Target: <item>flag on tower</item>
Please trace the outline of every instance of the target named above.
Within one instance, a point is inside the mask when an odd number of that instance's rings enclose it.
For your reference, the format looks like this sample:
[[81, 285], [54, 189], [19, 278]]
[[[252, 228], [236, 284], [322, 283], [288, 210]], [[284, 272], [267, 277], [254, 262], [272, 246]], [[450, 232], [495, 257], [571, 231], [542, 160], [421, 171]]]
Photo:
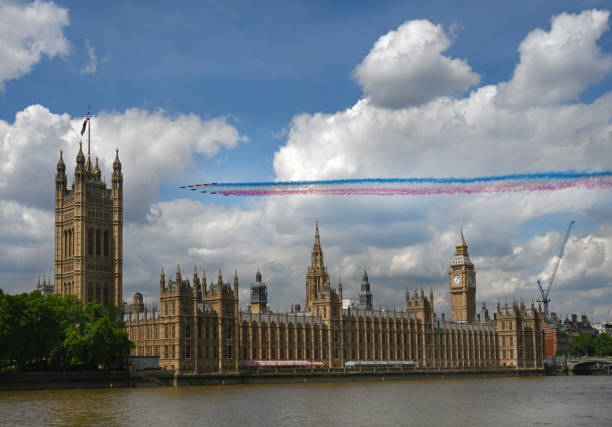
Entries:
[[82, 135], [83, 135], [86, 129], [88, 121], [90, 120], [90, 112], [88, 112], [85, 117], [85, 119], [82, 127], [81, 134]]

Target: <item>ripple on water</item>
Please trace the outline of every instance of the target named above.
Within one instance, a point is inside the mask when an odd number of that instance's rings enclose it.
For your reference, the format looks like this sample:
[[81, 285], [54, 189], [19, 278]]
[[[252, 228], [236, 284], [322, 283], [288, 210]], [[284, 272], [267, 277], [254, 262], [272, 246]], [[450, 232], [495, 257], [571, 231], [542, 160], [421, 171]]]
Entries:
[[445, 380], [409, 380], [369, 382], [307, 383], [227, 386], [175, 387], [119, 389], [0, 392], [0, 424], [15, 425], [25, 424], [66, 425], [121, 425], [138, 426], [169, 425], [314, 425], [464, 425], [485, 426], [548, 425], [612, 425], [612, 413], [608, 403], [612, 401], [612, 377], [536, 377], [526, 378], [449, 379]]

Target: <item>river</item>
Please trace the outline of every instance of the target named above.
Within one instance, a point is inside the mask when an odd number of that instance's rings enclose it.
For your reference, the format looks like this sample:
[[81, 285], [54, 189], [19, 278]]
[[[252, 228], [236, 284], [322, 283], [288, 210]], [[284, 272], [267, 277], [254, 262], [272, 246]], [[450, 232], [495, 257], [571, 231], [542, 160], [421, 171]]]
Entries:
[[282, 425], [301, 426], [353, 425], [362, 426], [378, 425], [451, 426], [516, 426], [539, 425], [564, 426], [612, 426], [612, 376], [587, 376], [565, 377], [546, 377], [383, 381], [213, 386], [136, 388], [122, 389], [70, 390], [0, 392], [0, 425], [111, 425], [126, 426], [187, 425], [236, 426], [243, 425], [270, 426]]

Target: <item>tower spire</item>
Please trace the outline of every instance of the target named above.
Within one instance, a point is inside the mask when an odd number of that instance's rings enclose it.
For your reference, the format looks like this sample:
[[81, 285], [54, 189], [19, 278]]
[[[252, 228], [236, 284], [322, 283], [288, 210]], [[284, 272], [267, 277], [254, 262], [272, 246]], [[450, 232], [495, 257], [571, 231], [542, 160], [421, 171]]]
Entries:
[[91, 133], [91, 129], [90, 112], [91, 106], [89, 103], [88, 106], [87, 121], [89, 122], [88, 131], [88, 156], [90, 156], [90, 149]]
[[467, 246], [467, 245], [464, 238], [462, 226], [462, 222], [460, 222], [460, 231], [456, 246], [457, 247], [462, 247]]

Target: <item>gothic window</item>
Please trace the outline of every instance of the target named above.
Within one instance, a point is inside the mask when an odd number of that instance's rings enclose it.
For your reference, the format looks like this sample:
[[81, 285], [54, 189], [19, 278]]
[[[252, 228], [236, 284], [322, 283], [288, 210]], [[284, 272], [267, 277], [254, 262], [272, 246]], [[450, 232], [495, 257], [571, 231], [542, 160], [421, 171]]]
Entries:
[[105, 230], [104, 233], [103, 246], [104, 244], [104, 256], [107, 257], [109, 256], [109, 234], [108, 230]]
[[185, 328], [185, 338], [191, 338], [191, 325], [187, 324]]
[[87, 241], [88, 249], [88, 253], [89, 255], [93, 255], [94, 251], [93, 232], [92, 228], [88, 230], [87, 238], [88, 242]]
[[95, 234], [95, 238], [96, 244], [95, 243], [96, 249], [96, 255], [99, 256], [100, 256], [102, 251], [101, 248], [101, 235], [100, 230], [96, 230]]

